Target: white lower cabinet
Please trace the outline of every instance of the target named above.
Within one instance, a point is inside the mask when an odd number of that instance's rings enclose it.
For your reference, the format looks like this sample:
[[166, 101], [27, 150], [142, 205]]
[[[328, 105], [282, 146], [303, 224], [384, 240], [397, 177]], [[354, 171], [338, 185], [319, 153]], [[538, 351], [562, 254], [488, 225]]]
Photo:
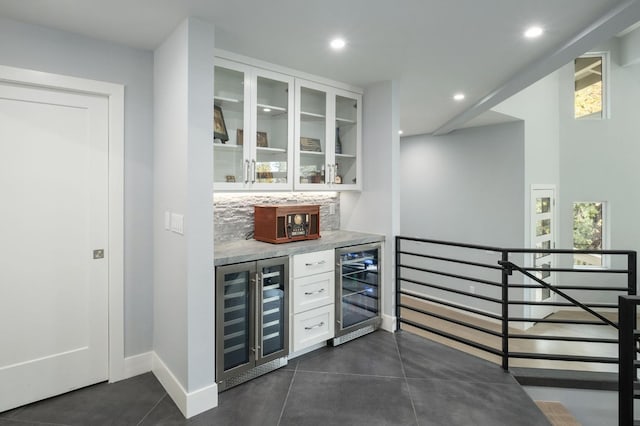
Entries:
[[307, 253], [293, 256], [292, 310], [293, 314], [292, 321], [292, 344], [293, 352], [297, 352], [330, 339], [334, 338], [335, 328], [335, 291], [334, 250], [327, 250], [319, 252]]
[[296, 352], [334, 337], [334, 317], [335, 313], [334, 304], [328, 305], [313, 309], [294, 315], [293, 324], [293, 351]]
[[320, 274], [294, 279], [294, 314], [300, 313], [312, 309], [334, 303], [335, 276], [333, 271]]

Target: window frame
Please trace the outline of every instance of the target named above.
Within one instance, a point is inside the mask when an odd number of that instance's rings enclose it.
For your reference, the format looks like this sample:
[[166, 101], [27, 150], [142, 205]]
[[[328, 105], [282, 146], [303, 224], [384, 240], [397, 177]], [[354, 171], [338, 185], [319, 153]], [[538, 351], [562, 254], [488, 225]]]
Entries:
[[594, 52], [587, 52], [577, 57], [576, 59], [581, 58], [587, 58], [600, 57], [602, 61], [602, 111], [600, 117], [594, 117], [586, 116], [578, 118], [575, 117], [576, 110], [575, 105], [575, 58], [573, 62], [573, 86], [572, 90], [573, 106], [573, 117], [575, 121], [605, 120], [610, 118], [610, 81], [609, 77], [610, 73], [610, 51], [596, 51]]
[[[571, 218], [572, 240], [572, 247], [574, 247], [573, 240], [573, 227], [575, 219], [573, 213], [575, 204], [591, 204], [600, 203], [602, 206], [602, 239], [601, 237], [602, 245], [601, 250], [610, 250], [610, 202], [603, 200], [591, 200], [589, 201], [573, 201], [571, 204]], [[575, 254], [572, 257], [572, 267], [575, 269], [611, 269], [611, 256], [607, 255], [602, 255], [601, 261], [601, 265], [575, 265]]]

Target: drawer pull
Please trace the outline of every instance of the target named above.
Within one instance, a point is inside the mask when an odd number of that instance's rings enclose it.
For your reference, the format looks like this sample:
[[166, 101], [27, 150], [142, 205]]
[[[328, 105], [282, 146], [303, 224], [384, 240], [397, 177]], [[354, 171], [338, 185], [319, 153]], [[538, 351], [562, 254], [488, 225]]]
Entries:
[[303, 293], [307, 296], [311, 296], [310, 295], [323, 293], [326, 290], [323, 288], [322, 289], [315, 291], [311, 292], [307, 292]]
[[305, 327], [305, 330], [310, 330], [324, 326], [325, 323], [323, 322], [321, 322], [315, 325], [311, 326], [309, 326]]
[[305, 266], [309, 267], [317, 265], [322, 265], [326, 263], [326, 261], [324, 260], [321, 261], [309, 263], [305, 263]]

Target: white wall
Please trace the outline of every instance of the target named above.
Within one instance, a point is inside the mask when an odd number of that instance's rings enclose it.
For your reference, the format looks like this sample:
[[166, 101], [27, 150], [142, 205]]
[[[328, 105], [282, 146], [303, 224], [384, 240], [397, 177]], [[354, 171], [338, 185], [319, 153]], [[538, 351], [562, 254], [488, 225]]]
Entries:
[[403, 138], [401, 144], [401, 235], [495, 246], [516, 247], [523, 245], [523, 229], [524, 131], [522, 122], [510, 123], [459, 130], [443, 136], [422, 135]]
[[188, 391], [193, 391], [212, 386], [217, 398], [217, 391], [215, 385], [215, 292], [213, 210], [212, 184], [213, 180], [213, 152], [212, 137], [214, 82], [213, 76], [214, 64], [214, 28], [212, 24], [196, 19], [189, 19], [188, 99], [187, 206], [188, 219], [186, 232], [187, 240], [188, 316]]
[[[212, 200], [213, 158], [211, 139], [213, 84], [214, 33], [211, 25], [195, 19], [190, 19], [183, 22], [155, 52], [154, 59], [155, 112], [154, 187], [154, 225], [155, 239], [154, 262], [154, 351], [181, 389], [168, 391], [187, 418], [217, 404], [215, 381], [215, 339]], [[166, 211], [184, 215], [184, 235], [164, 230], [164, 216]], [[202, 404], [194, 410], [189, 398], [204, 389], [212, 390], [207, 401], [201, 401], [202, 393], [196, 397]], [[160, 374], [161, 380], [167, 389], [167, 377]]]
[[386, 239], [383, 249], [384, 254], [382, 303], [383, 327], [388, 330], [393, 329], [395, 276], [394, 261], [394, 238], [399, 232], [399, 158], [399, 140], [398, 87], [396, 82], [386, 81], [366, 86], [363, 97], [363, 133], [362, 140], [363, 188], [362, 192], [341, 192], [340, 221], [341, 227], [348, 230], [375, 233], [385, 235]]
[[[154, 350], [186, 390], [188, 381], [187, 372], [187, 260], [186, 240], [184, 236], [164, 230], [165, 211], [185, 215], [187, 211], [188, 122], [188, 26], [184, 22], [154, 53], [154, 131], [155, 135], [154, 154]], [[189, 216], [184, 227], [189, 230]]]
[[69, 33], [0, 18], [0, 64], [97, 80], [125, 84], [124, 199], [124, 260], [125, 357], [150, 351], [152, 347], [152, 318], [153, 276], [152, 263], [153, 237], [150, 219], [152, 212], [153, 139], [152, 129], [153, 86], [152, 77], [152, 52], [134, 49]]
[[524, 121], [524, 184], [523, 188], [524, 218], [524, 247], [530, 247], [531, 234], [530, 225], [530, 197], [531, 185], [538, 184], [546, 184], [555, 185], [557, 189], [556, 197], [558, 197], [559, 187], [559, 133], [558, 74], [552, 73], [493, 108], [495, 111], [518, 118]]
[[[620, 40], [616, 38], [596, 48], [591, 51], [610, 51], [609, 83], [610, 91], [610, 118], [602, 120], [574, 120], [573, 115], [573, 63], [568, 64], [560, 70], [560, 153], [562, 196], [559, 208], [560, 238], [561, 246], [572, 247], [572, 203], [580, 201], [607, 201], [610, 227], [609, 248], [617, 249], [640, 250], [640, 229], [637, 225], [637, 213], [640, 209], [640, 199], [636, 194], [635, 183], [640, 181], [640, 169], [637, 162], [640, 157], [640, 144], [637, 139], [640, 132], [640, 104], [640, 65], [620, 67]], [[628, 39], [625, 43], [630, 48]]]

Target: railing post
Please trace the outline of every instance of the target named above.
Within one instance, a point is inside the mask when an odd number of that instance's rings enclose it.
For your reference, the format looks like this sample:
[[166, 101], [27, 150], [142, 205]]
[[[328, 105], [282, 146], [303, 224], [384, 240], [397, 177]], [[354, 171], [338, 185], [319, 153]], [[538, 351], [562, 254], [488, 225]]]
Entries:
[[619, 326], [619, 376], [618, 380], [619, 404], [619, 425], [632, 425], [634, 421], [633, 405], [634, 403], [634, 383], [636, 376], [634, 365], [635, 355], [634, 330], [636, 321], [635, 316], [636, 304], [631, 302], [624, 296], [619, 296], [618, 316]]
[[400, 283], [400, 237], [396, 235], [395, 242], [395, 305], [396, 325], [395, 332], [400, 331], [401, 326], [400, 305], [400, 298], [401, 294]]
[[508, 330], [509, 305], [508, 301], [509, 295], [509, 276], [512, 272], [505, 266], [509, 259], [509, 252], [503, 249], [502, 254], [502, 331], [502, 367], [506, 372], [509, 368], [509, 353]]
[[637, 286], [636, 280], [637, 282], [637, 254], [635, 251], [628, 254], [628, 264], [627, 268], [628, 272], [628, 295], [637, 295], [636, 285]]

